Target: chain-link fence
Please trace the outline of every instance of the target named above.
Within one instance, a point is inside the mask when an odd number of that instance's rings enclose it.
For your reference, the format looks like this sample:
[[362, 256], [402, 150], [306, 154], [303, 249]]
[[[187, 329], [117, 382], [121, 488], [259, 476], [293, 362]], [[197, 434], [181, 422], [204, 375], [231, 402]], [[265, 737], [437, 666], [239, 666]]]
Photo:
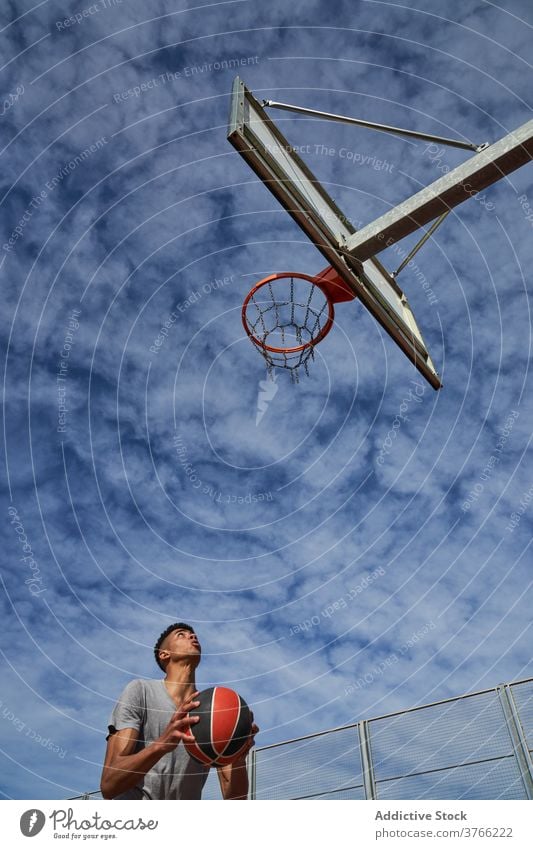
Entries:
[[[249, 763], [251, 799], [533, 799], [533, 678], [494, 688], [359, 722], [355, 724], [255, 749]], [[215, 769], [211, 770], [203, 795], [205, 799], [221, 798]], [[86, 794], [81, 798], [98, 797], [100, 794]]]
[[251, 761], [251, 797], [258, 799], [533, 799], [533, 678], [523, 681], [359, 722], [353, 725], [257, 749]]

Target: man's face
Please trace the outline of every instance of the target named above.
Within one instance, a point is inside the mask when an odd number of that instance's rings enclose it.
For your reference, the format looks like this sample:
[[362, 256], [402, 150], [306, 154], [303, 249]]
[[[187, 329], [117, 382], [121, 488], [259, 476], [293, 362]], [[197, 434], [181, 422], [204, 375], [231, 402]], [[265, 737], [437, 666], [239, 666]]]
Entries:
[[164, 642], [162, 650], [169, 652], [173, 661], [184, 659], [189, 659], [191, 656], [197, 658], [197, 662], [200, 662], [201, 652], [201, 646], [195, 633], [182, 629], [178, 629], [170, 633]]

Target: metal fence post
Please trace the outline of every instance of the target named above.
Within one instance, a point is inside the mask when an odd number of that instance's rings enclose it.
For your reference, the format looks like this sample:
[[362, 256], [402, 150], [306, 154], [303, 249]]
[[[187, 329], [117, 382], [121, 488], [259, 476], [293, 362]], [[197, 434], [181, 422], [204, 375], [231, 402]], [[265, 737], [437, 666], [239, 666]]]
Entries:
[[513, 746], [513, 750], [525, 789], [526, 795], [529, 800], [533, 800], [533, 764], [514, 699], [509, 685], [501, 684], [496, 687], [500, 700]]
[[377, 799], [376, 785], [372, 761], [372, 757], [370, 741], [370, 730], [368, 721], [361, 721], [358, 726], [360, 746], [361, 761], [362, 767], [365, 796], [366, 799]]
[[251, 755], [250, 762], [250, 775], [249, 796], [249, 800], [256, 800], [256, 751], [252, 748], [250, 755]]

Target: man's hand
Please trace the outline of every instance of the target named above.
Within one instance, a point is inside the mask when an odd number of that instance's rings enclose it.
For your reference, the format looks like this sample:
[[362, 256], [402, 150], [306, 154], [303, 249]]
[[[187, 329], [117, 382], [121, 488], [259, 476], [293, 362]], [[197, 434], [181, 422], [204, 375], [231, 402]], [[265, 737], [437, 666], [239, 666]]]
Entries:
[[243, 750], [239, 756], [238, 760], [233, 763], [237, 763], [240, 761], [244, 762], [248, 754], [251, 749], [255, 744], [255, 735], [260, 731], [259, 727], [255, 724], [253, 712], [250, 712], [251, 714], [252, 725], [249, 737], [246, 746]]
[[173, 716], [160, 737], [153, 744], [166, 754], [175, 749], [182, 740], [191, 738], [191, 727], [199, 721], [200, 717], [197, 715], [190, 716], [189, 712], [193, 710], [199, 706], [200, 702], [195, 700], [200, 693], [196, 690], [185, 703], [183, 703]]

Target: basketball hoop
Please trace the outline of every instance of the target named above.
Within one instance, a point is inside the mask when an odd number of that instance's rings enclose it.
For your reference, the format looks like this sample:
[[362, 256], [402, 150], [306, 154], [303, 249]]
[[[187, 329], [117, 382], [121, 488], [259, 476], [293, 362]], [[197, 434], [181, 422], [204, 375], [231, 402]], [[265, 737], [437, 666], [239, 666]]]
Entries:
[[354, 293], [332, 268], [328, 268], [315, 277], [306, 274], [286, 272], [270, 275], [254, 285], [244, 300], [242, 311], [242, 322], [247, 334], [264, 358], [270, 376], [275, 367], [288, 369], [294, 382], [299, 381], [299, 371], [302, 367], [308, 376], [308, 363], [314, 359], [314, 347], [326, 338], [334, 323], [334, 303], [355, 298]]

